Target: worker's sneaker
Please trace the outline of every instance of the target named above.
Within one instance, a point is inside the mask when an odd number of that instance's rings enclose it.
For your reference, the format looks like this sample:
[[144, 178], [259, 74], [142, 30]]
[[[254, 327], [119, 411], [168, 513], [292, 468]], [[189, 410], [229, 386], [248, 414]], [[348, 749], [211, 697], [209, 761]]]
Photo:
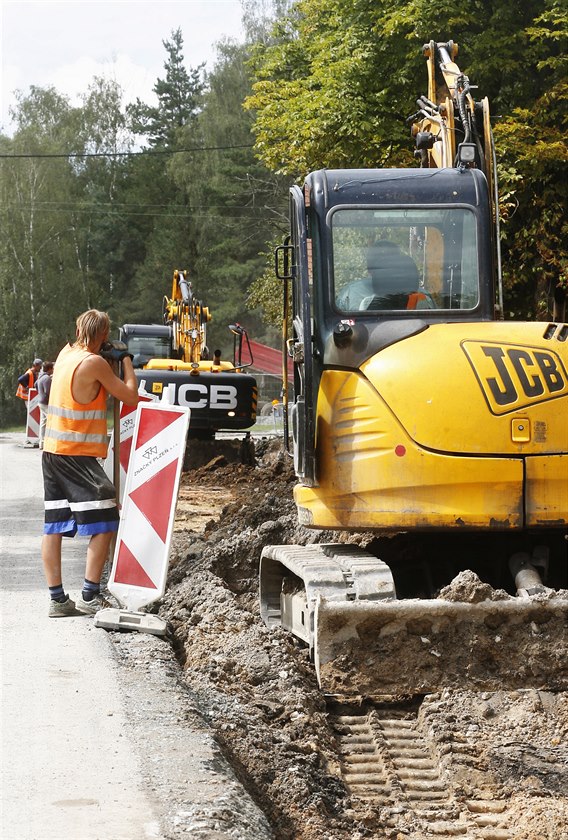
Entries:
[[85, 601], [81, 593], [78, 599], [76, 605], [77, 610], [83, 614], [91, 615], [96, 614], [99, 610], [111, 607], [111, 603], [104, 598], [101, 594], [96, 595], [89, 601]]
[[67, 596], [66, 600], [62, 602], [57, 601], [52, 599], [50, 603], [49, 612], [49, 617], [56, 617], [77, 616], [79, 613], [76, 608], [76, 604]]

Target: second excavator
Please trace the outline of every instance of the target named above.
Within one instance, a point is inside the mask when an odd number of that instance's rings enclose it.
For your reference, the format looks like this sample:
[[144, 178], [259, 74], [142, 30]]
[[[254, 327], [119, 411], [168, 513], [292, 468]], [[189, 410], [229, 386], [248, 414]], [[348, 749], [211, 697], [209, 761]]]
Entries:
[[[211, 317], [209, 310], [195, 295], [186, 270], [175, 269], [173, 273], [171, 295], [163, 297], [163, 324], [126, 324], [121, 327], [120, 339], [126, 343], [132, 355], [137, 377], [147, 392], [160, 398], [167, 392], [171, 403], [191, 408], [190, 437], [211, 437], [218, 431], [239, 431], [249, 429], [256, 422], [257, 388], [256, 379], [245, 371], [253, 360], [246, 331], [240, 324], [232, 324], [229, 328], [233, 336], [233, 361], [222, 360], [220, 351], [210, 352], [207, 346], [206, 329]], [[247, 358], [243, 358], [244, 348], [248, 349]]]

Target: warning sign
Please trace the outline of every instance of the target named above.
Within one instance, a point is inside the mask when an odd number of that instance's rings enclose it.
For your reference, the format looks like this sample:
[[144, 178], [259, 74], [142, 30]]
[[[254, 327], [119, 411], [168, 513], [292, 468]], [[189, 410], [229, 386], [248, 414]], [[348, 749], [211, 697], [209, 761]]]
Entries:
[[[136, 406], [129, 406], [121, 403], [119, 416], [120, 436], [119, 452], [120, 468], [119, 504], [122, 504], [126, 479], [130, 457], [136, 417]], [[110, 480], [114, 482], [114, 435], [111, 434], [108, 449], [107, 456], [104, 465], [105, 471]], [[141, 393], [139, 389], [139, 398], [140, 402], [151, 402], [156, 399], [144, 391]]]
[[28, 392], [27, 411], [27, 418], [26, 439], [29, 444], [39, 444], [40, 413], [39, 402], [39, 396], [37, 388], [30, 388]]
[[112, 570], [108, 585], [109, 590], [130, 610], [137, 610], [159, 598], [164, 594], [169, 558], [169, 551], [181, 471], [183, 463], [190, 411], [184, 407], [142, 402], [137, 407], [133, 432], [130, 441], [130, 452], [120, 521]]

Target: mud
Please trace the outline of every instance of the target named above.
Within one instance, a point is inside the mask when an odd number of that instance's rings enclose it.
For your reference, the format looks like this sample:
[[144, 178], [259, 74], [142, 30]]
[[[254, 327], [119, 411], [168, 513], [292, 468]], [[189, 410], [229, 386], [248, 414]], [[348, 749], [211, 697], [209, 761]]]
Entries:
[[[385, 740], [377, 749], [386, 782], [380, 800], [362, 799], [347, 788], [335, 720], [319, 689], [306, 649], [283, 631], [268, 631], [259, 618], [257, 573], [261, 550], [266, 544], [351, 541], [366, 545], [369, 536], [310, 532], [298, 525], [292, 495], [294, 480], [291, 462], [273, 441], [257, 443], [258, 467], [227, 465], [222, 460], [183, 475], [166, 595], [156, 608], [171, 623], [173, 643], [192, 697], [215, 733], [219, 747], [250, 796], [263, 811], [277, 840], [361, 840], [365, 838], [424, 838], [459, 836], [489, 840], [568, 840], [568, 695], [529, 689], [511, 692], [442, 691], [399, 704], [392, 713], [412, 724], [433, 766], [446, 802], [439, 818], [410, 796], [405, 774]], [[473, 602], [488, 594], [482, 583], [466, 575], [445, 594], [452, 600], [467, 591]], [[370, 709], [371, 718], [385, 711]], [[509, 597], [492, 591], [491, 598]]]

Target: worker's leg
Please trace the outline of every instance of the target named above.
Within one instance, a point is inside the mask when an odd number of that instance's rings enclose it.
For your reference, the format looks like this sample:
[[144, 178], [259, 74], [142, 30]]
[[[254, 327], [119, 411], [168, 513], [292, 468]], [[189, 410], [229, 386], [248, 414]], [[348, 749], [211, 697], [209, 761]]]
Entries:
[[43, 535], [42, 542], [42, 559], [45, 575], [50, 593], [49, 617], [61, 617], [77, 615], [75, 604], [64, 591], [62, 583], [61, 562], [62, 534], [48, 534]]
[[109, 607], [110, 603], [100, 594], [100, 582], [104, 566], [108, 556], [111, 542], [115, 534], [114, 530], [97, 533], [91, 536], [88, 548], [84, 582], [81, 595], [77, 602], [77, 607], [82, 613], [94, 614], [101, 608]]
[[61, 554], [62, 538], [61, 534], [44, 534], [41, 547], [43, 567], [48, 586], [55, 587], [62, 584], [61, 563]]
[[92, 536], [88, 545], [85, 578], [95, 584], [99, 584], [105, 563], [108, 557], [109, 550], [115, 531], [109, 531], [107, 532], [99, 533]]
[[78, 615], [75, 604], [65, 593], [62, 583], [62, 536], [73, 537], [77, 530], [77, 524], [69, 502], [65, 466], [67, 458], [43, 451], [42, 466], [44, 482], [44, 501], [45, 510], [44, 533], [42, 544], [42, 561], [51, 597], [48, 617], [61, 617]]
[[119, 515], [116, 503], [114, 487], [96, 458], [92, 456], [59, 456], [44, 452], [44, 481], [53, 471], [55, 487], [46, 493], [46, 520], [45, 533], [58, 530], [71, 536], [76, 532], [80, 536], [88, 536], [90, 540], [88, 545], [83, 590], [76, 604], [80, 612], [92, 614], [106, 604], [100, 594], [100, 581], [112, 539], [118, 528]]

